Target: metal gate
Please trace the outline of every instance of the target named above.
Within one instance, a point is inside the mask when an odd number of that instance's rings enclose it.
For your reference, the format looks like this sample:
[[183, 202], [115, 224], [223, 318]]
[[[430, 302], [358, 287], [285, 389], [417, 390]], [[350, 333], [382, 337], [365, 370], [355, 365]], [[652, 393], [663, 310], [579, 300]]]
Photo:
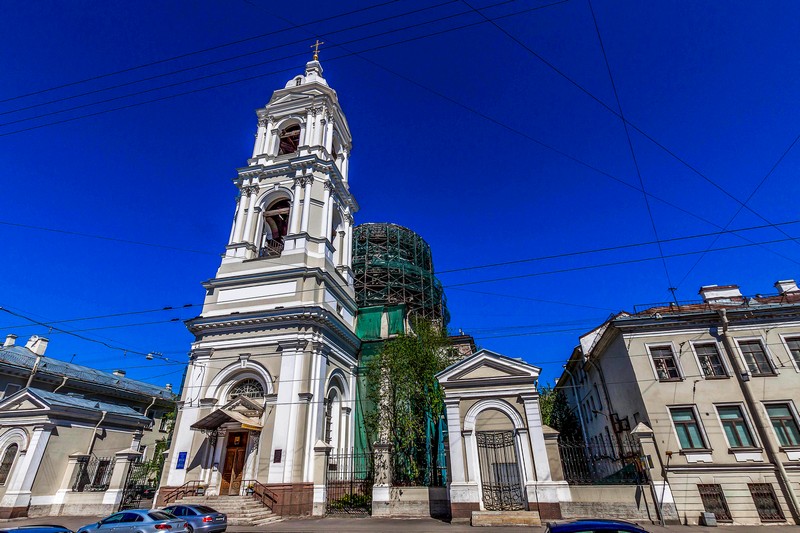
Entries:
[[481, 479], [482, 499], [486, 510], [522, 510], [526, 507], [523, 495], [520, 468], [515, 442], [515, 431], [488, 431], [486, 432], [476, 432], [476, 438]]
[[328, 467], [326, 471], [326, 513], [333, 514], [367, 515], [371, 512], [373, 480], [373, 459], [371, 453], [358, 453], [340, 454], [332, 453], [328, 459]]
[[123, 490], [119, 510], [145, 508], [152, 508], [153, 500], [157, 487], [157, 481], [150, 481], [160, 479], [159, 472], [151, 472], [151, 466], [149, 462], [138, 462], [131, 464]]

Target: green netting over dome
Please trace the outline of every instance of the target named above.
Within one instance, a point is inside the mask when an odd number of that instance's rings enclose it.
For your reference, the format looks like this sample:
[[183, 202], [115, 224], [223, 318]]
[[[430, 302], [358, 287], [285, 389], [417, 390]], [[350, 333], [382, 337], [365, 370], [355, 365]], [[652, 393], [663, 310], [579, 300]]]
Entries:
[[441, 320], [445, 327], [450, 320], [442, 285], [435, 276], [430, 246], [419, 235], [407, 228], [391, 223], [368, 223], [354, 227], [352, 267], [355, 279], [356, 302], [359, 308], [405, 304], [410, 316], [418, 316], [432, 320]]

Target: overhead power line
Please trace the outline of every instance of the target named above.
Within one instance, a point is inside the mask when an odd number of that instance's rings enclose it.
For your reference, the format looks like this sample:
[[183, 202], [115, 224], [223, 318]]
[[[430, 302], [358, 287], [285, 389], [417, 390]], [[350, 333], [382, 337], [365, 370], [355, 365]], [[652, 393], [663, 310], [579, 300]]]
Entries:
[[[0, 103], [11, 101], [52, 91], [134, 71], [192, 56], [279, 34], [292, 30], [290, 27], [261, 34], [220, 44], [214, 46], [185, 53], [126, 68], [119, 70], [82, 79], [0, 100]], [[309, 26], [356, 14], [398, 2], [402, 0], [389, 0], [384, 2], [307, 22], [300, 24], [304, 26]]]

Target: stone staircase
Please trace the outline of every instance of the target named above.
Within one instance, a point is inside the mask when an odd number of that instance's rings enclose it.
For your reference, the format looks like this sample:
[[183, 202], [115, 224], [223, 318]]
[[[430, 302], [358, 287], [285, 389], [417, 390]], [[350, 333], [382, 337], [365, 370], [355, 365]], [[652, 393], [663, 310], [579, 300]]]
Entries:
[[228, 526], [260, 526], [279, 521], [281, 517], [273, 513], [270, 509], [251, 497], [245, 496], [188, 496], [173, 502], [177, 504], [190, 504], [205, 505], [227, 515]]

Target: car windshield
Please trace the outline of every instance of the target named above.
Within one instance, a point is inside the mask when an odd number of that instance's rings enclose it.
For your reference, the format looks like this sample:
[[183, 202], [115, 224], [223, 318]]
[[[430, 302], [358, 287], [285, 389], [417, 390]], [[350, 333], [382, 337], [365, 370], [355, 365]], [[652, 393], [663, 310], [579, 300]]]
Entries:
[[201, 505], [196, 505], [198, 506], [194, 506], [194, 509], [203, 514], [208, 514], [217, 513], [217, 511], [209, 507]]
[[170, 520], [176, 517], [172, 513], [165, 511], [152, 511], [147, 514], [152, 519], [157, 521], [164, 520]]

